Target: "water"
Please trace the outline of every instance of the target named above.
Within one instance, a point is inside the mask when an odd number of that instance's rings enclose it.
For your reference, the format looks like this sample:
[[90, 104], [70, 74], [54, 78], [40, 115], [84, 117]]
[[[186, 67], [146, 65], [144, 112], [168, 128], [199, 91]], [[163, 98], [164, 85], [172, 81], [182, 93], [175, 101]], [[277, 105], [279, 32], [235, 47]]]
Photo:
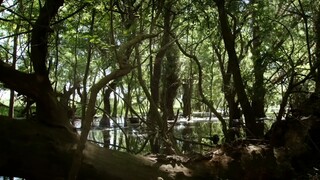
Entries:
[[[124, 118], [118, 118], [111, 122], [111, 128], [104, 128], [98, 127], [100, 118], [96, 118], [92, 125], [92, 129], [88, 136], [88, 140], [93, 142], [97, 144], [102, 147], [123, 151], [134, 153], [147, 153], [150, 151], [150, 147], [146, 143], [148, 139], [148, 134], [153, 133], [148, 131], [148, 130], [143, 124], [135, 123], [127, 123], [127, 126], [125, 126]], [[223, 140], [223, 135], [220, 126], [220, 124], [217, 118], [201, 117], [191, 117], [191, 119], [183, 118], [179, 118], [172, 129], [175, 141], [180, 150], [185, 153], [194, 152], [202, 152], [213, 147], [215, 145], [208, 138], [217, 133], [220, 137], [220, 144]], [[169, 119], [168, 124], [169, 129], [173, 125], [174, 121]], [[75, 126], [79, 128], [81, 125], [80, 119], [79, 121], [75, 122]]]
[[[11, 178], [7, 177], [0, 176], [0, 180], [9, 180]], [[23, 178], [13, 177], [13, 180], [25, 180]]]

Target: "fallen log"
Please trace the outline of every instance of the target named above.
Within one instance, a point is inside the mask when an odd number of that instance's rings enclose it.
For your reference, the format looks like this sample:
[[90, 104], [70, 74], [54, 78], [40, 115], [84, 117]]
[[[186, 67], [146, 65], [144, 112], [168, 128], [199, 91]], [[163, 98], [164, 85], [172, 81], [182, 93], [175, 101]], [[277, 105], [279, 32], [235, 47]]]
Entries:
[[[78, 141], [78, 137], [75, 133], [73, 134], [65, 128], [61, 127], [51, 127], [37, 122], [33, 122], [22, 120], [0, 120], [0, 140], [1, 144], [0, 153], [0, 175], [7, 176], [23, 177], [29, 179], [65, 179], [68, 175], [69, 170], [76, 147]], [[141, 156], [137, 156], [122, 152], [105, 149], [88, 142], [84, 151], [84, 155], [78, 179], [155, 179], [162, 176], [169, 180], [169, 173], [164, 171], [160, 165], [158, 168], [156, 162]], [[180, 167], [180, 172], [184, 169]]]
[[[276, 154], [274, 154], [274, 148], [264, 142], [260, 142], [255, 144], [249, 141], [238, 141], [232, 144], [225, 144], [214, 149], [206, 155], [196, 154], [191, 154], [183, 156], [148, 155], [150, 156], [133, 155], [128, 153], [111, 150], [103, 148], [91, 143], [87, 142], [86, 145], [78, 179], [125, 179], [136, 180], [165, 179], [291, 179], [294, 175], [290, 160], [284, 160], [280, 161]], [[0, 140], [1, 144], [0, 153], [0, 175], [5, 176], [9, 176], [22, 177], [28, 179], [65, 179], [68, 175], [78, 140], [78, 135], [63, 127], [46, 125], [36, 121], [16, 120], [0, 119]]]

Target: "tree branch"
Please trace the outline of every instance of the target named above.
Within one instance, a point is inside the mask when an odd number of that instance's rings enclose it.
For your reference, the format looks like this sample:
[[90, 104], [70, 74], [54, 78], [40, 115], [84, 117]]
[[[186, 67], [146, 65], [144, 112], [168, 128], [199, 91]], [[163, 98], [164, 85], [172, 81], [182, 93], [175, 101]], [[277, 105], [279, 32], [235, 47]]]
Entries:
[[41, 8], [39, 16], [37, 20], [34, 25], [34, 27], [32, 31], [31, 48], [31, 61], [32, 61], [35, 72], [40, 75], [46, 77], [48, 76], [48, 70], [46, 66], [46, 59], [48, 50], [47, 43], [49, 33], [53, 30], [50, 29], [50, 22], [55, 15], [56, 15], [59, 8], [59, 7], [63, 5], [64, 1], [65, 0], [47, 0], [43, 7]]
[[19, 93], [26, 95], [32, 98], [36, 98], [39, 93], [40, 90], [37, 83], [36, 76], [33, 74], [27, 74], [16, 70], [12, 68], [12, 66], [2, 61], [0, 61], [0, 81], [4, 83], [5, 86], [11, 89], [13, 89]]

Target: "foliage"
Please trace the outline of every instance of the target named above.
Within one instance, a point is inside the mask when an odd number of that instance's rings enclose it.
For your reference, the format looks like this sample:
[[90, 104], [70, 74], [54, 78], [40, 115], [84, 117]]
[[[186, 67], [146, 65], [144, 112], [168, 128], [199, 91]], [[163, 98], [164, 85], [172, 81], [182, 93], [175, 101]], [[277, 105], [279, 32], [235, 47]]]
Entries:
[[[162, 102], [167, 94], [172, 93], [175, 99], [174, 108], [182, 105], [183, 90], [181, 85], [179, 90], [170, 91], [169, 87], [176, 83], [177, 87], [186, 81], [191, 82], [192, 92], [192, 111], [205, 111], [209, 109], [200, 97], [198, 74], [199, 70], [197, 65], [186, 53], [198, 58], [202, 73], [202, 86], [204, 97], [217, 109], [228, 109], [229, 105], [226, 99], [226, 87], [235, 90], [234, 79], [229, 85], [224, 84], [225, 75], [233, 74], [227, 70], [230, 59], [225, 46], [219, 21], [217, 4], [225, 1], [191, 1], [181, 0], [173, 2], [165, 1], [113, 1], [105, 2], [88, 0], [86, 1], [67, 1], [59, 11], [58, 16], [51, 22], [48, 46], [47, 64], [50, 80], [58, 98], [69, 90], [71, 94], [68, 98], [68, 105], [77, 107], [76, 111], [79, 116], [83, 110], [79, 108], [85, 89], [89, 89], [102, 79], [121, 68], [122, 64], [117, 61], [122, 57], [126, 64], [132, 66], [130, 72], [120, 79], [109, 98], [119, 116], [130, 115], [139, 115], [145, 118], [152, 105], [152, 100], [148, 96], [152, 88], [152, 82], [155, 76], [154, 69], [157, 56], [166, 50], [167, 56], [161, 62], [159, 90], [162, 90]], [[283, 118], [285, 109], [302, 101], [301, 96], [306, 97], [315, 90], [317, 68], [320, 64], [316, 60], [316, 33], [315, 29], [319, 3], [305, 0], [293, 1], [257, 1], [226, 1], [225, 6], [229, 25], [233, 36], [235, 49], [246, 94], [252, 105], [256, 102], [257, 94], [261, 93], [263, 110], [269, 116], [271, 111], [281, 109], [276, 114]], [[11, 65], [20, 72], [35, 73], [30, 59], [31, 49], [31, 33], [40, 9], [43, 5], [44, 1], [29, 1], [25, 3], [18, 0], [2, 2], [0, 10], [0, 60]], [[151, 34], [155, 37], [144, 40], [125, 50], [120, 52], [119, 48], [140, 34]], [[98, 112], [102, 113], [104, 95], [100, 90], [96, 104]], [[162, 116], [167, 110], [156, 103], [156, 108]], [[169, 23], [166, 24], [165, 12], [170, 7]], [[163, 45], [164, 39], [169, 34], [169, 41]], [[5, 114], [6, 108], [1, 108], [0, 114]], [[0, 92], [7, 88], [1, 84]], [[95, 21], [91, 21], [94, 11]], [[87, 69], [89, 77], [84, 77]], [[263, 79], [258, 79], [258, 71]], [[141, 83], [140, 79], [145, 80], [145, 85]], [[239, 97], [235, 95], [234, 100], [238, 101]], [[141, 75], [137, 70], [141, 67]]]

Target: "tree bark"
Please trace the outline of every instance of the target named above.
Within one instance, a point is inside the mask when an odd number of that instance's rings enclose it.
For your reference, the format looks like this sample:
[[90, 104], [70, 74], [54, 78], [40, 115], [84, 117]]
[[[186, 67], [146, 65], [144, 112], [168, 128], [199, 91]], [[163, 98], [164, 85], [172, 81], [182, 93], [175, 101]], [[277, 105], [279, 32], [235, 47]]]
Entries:
[[259, 10], [263, 9], [263, 2], [253, 0], [251, 3], [253, 6], [257, 5], [257, 9], [253, 11], [252, 18], [252, 35], [253, 39], [252, 46], [252, 54], [254, 77], [253, 90], [252, 105], [252, 109], [254, 113], [254, 116], [257, 121], [257, 126], [256, 124], [257, 131], [256, 135], [261, 138], [264, 134], [264, 123], [263, 119], [260, 119], [265, 117], [264, 107], [265, 103], [265, 97], [266, 91], [264, 85], [264, 73], [266, 69], [266, 63], [264, 63], [264, 59], [261, 56], [260, 48], [262, 43], [261, 40], [261, 35], [260, 28], [258, 24]]
[[[153, 104], [157, 107], [150, 107], [148, 118], [150, 122], [153, 132], [156, 132], [157, 126], [162, 132], [166, 131], [167, 127], [167, 119], [165, 118], [163, 119], [160, 115], [159, 117], [159, 113], [158, 109], [160, 104], [159, 97], [160, 99], [160, 85], [162, 72], [163, 60], [165, 56], [170, 44], [171, 18], [172, 14], [171, 9], [172, 2], [167, 2], [169, 3], [165, 3], [165, 8], [162, 9], [164, 14], [163, 20], [164, 32], [162, 37], [160, 49], [156, 55], [154, 62], [153, 71], [151, 78], [151, 88], [150, 86], [152, 101], [155, 103]], [[150, 140], [151, 148], [151, 152], [154, 153], [159, 153], [160, 149], [160, 143], [159, 145], [160, 140], [155, 135], [151, 135], [153, 136]]]
[[[320, 11], [319, 8], [316, 17], [316, 19], [314, 23], [315, 28], [315, 39], [316, 43], [315, 48], [315, 63], [313, 64], [320, 64]], [[315, 74], [315, 91], [316, 93], [320, 93], [320, 66], [319, 66], [316, 71]]]
[[229, 26], [227, 14], [225, 7], [225, 0], [215, 0], [216, 4], [218, 8], [219, 18], [221, 29], [222, 36], [224, 41], [225, 47], [227, 51], [232, 74], [236, 92], [245, 117], [246, 129], [246, 133], [247, 137], [256, 137], [257, 133], [258, 135], [260, 133], [256, 131], [256, 122], [252, 108], [247, 95], [245, 91], [245, 87], [243, 81], [240, 69], [239, 62], [236, 52], [235, 47], [235, 38]]
[[223, 59], [221, 54], [218, 49], [214, 47], [213, 49], [218, 57], [219, 64], [221, 75], [222, 73], [223, 88], [223, 92], [226, 100], [228, 104], [229, 114], [229, 126], [228, 132], [225, 136], [226, 142], [230, 142], [234, 140], [235, 140], [237, 133], [239, 136], [239, 131], [240, 131], [239, 127], [234, 127], [234, 123], [236, 119], [239, 120], [241, 119], [241, 115], [239, 105], [235, 98], [236, 98], [236, 94], [234, 86], [234, 83], [230, 80], [232, 80], [232, 74], [231, 70], [232, 70], [231, 64], [228, 60], [227, 64], [227, 68], [225, 71], [224, 63], [225, 63]]
[[111, 93], [115, 90], [117, 84], [116, 81], [116, 80], [111, 83], [110, 84], [104, 91], [103, 98], [104, 107], [103, 111], [104, 110], [102, 119], [100, 121], [100, 126], [103, 127], [110, 127], [110, 121], [109, 117], [111, 116], [111, 106], [110, 97]]
[[[282, 164], [276, 162], [278, 161], [273, 154], [274, 150], [265, 144], [255, 145], [245, 142], [241, 142], [236, 145], [225, 145], [205, 156], [199, 155], [195, 155], [191, 157], [171, 156], [141, 156], [102, 148], [87, 141], [84, 148], [82, 161], [77, 179], [82, 180], [93, 179], [98, 180], [102, 179], [145, 180], [156, 179], [160, 177], [163, 179], [174, 179], [178, 180], [187, 179], [237, 179], [240, 177], [243, 179], [291, 179], [294, 175], [290, 170], [290, 166], [287, 161], [281, 160]], [[76, 133], [72, 133], [63, 128], [49, 126], [42, 123], [23, 120], [16, 120], [0, 118], [0, 138], [3, 148], [0, 148], [0, 174], [4, 176], [22, 177], [22, 178], [39, 180], [46, 179], [50, 180], [65, 179], [68, 175], [77, 146], [79, 139]]]
[[190, 79], [186, 79], [184, 83], [182, 84], [183, 92], [182, 103], [183, 101], [183, 115], [184, 117], [188, 117], [190, 118], [192, 112], [191, 111], [191, 104], [192, 88], [192, 81]]
[[[66, 179], [69, 173], [74, 153], [75, 153], [79, 139], [75, 133], [71, 133], [62, 128], [56, 128], [45, 125], [41, 123], [19, 120], [4, 119], [2, 118], [0, 122], [0, 140], [4, 148], [0, 148], [0, 174], [6, 176], [12, 176], [38, 180], [47, 179]], [[118, 179], [145, 180], [156, 179], [161, 176], [164, 179], [175, 179], [175, 177], [184, 177], [179, 179], [189, 179], [192, 175], [190, 169], [182, 165], [173, 167], [168, 163], [160, 163], [153, 159], [145, 157], [132, 155], [127, 153], [105, 149], [93, 144], [86, 142], [81, 165], [77, 179], [82, 180], [93, 179], [97, 180], [102, 179]]]
[[178, 88], [179, 88], [180, 84], [178, 74], [179, 73], [178, 62], [179, 59], [178, 52], [179, 51], [175, 44], [171, 44], [166, 54], [166, 59], [164, 72], [163, 77], [164, 86], [162, 90], [162, 100], [163, 100], [162, 104], [164, 111], [166, 115], [166, 119], [173, 119], [175, 118], [174, 107], [174, 101], [176, 97]]
[[[0, 131], [1, 137], [0, 139], [4, 148], [0, 148], [0, 174], [6, 176], [12, 176], [21, 177], [29, 179], [65, 179], [68, 175], [71, 166], [73, 155], [76, 150], [76, 145], [79, 140], [76, 134], [71, 133], [62, 128], [53, 128], [39, 123], [22, 120], [7, 120], [1, 119], [0, 124], [1, 124]], [[134, 156], [126, 153], [108, 150], [97, 146], [90, 143], [86, 143], [83, 158], [78, 177], [78, 179], [149, 179], [154, 179], [164, 173], [152, 167], [155, 163], [139, 156]]]
[[[81, 119], [83, 123], [83, 121], [85, 117], [88, 98], [87, 85], [88, 85], [87, 83], [89, 75], [91, 61], [92, 59], [92, 53], [93, 45], [91, 41], [89, 39], [87, 50], [87, 60], [85, 68], [85, 71], [83, 76], [82, 89], [81, 106]], [[94, 30], [95, 17], [96, 11], [94, 7], [91, 12], [91, 19], [90, 26], [89, 35], [93, 36]]]

